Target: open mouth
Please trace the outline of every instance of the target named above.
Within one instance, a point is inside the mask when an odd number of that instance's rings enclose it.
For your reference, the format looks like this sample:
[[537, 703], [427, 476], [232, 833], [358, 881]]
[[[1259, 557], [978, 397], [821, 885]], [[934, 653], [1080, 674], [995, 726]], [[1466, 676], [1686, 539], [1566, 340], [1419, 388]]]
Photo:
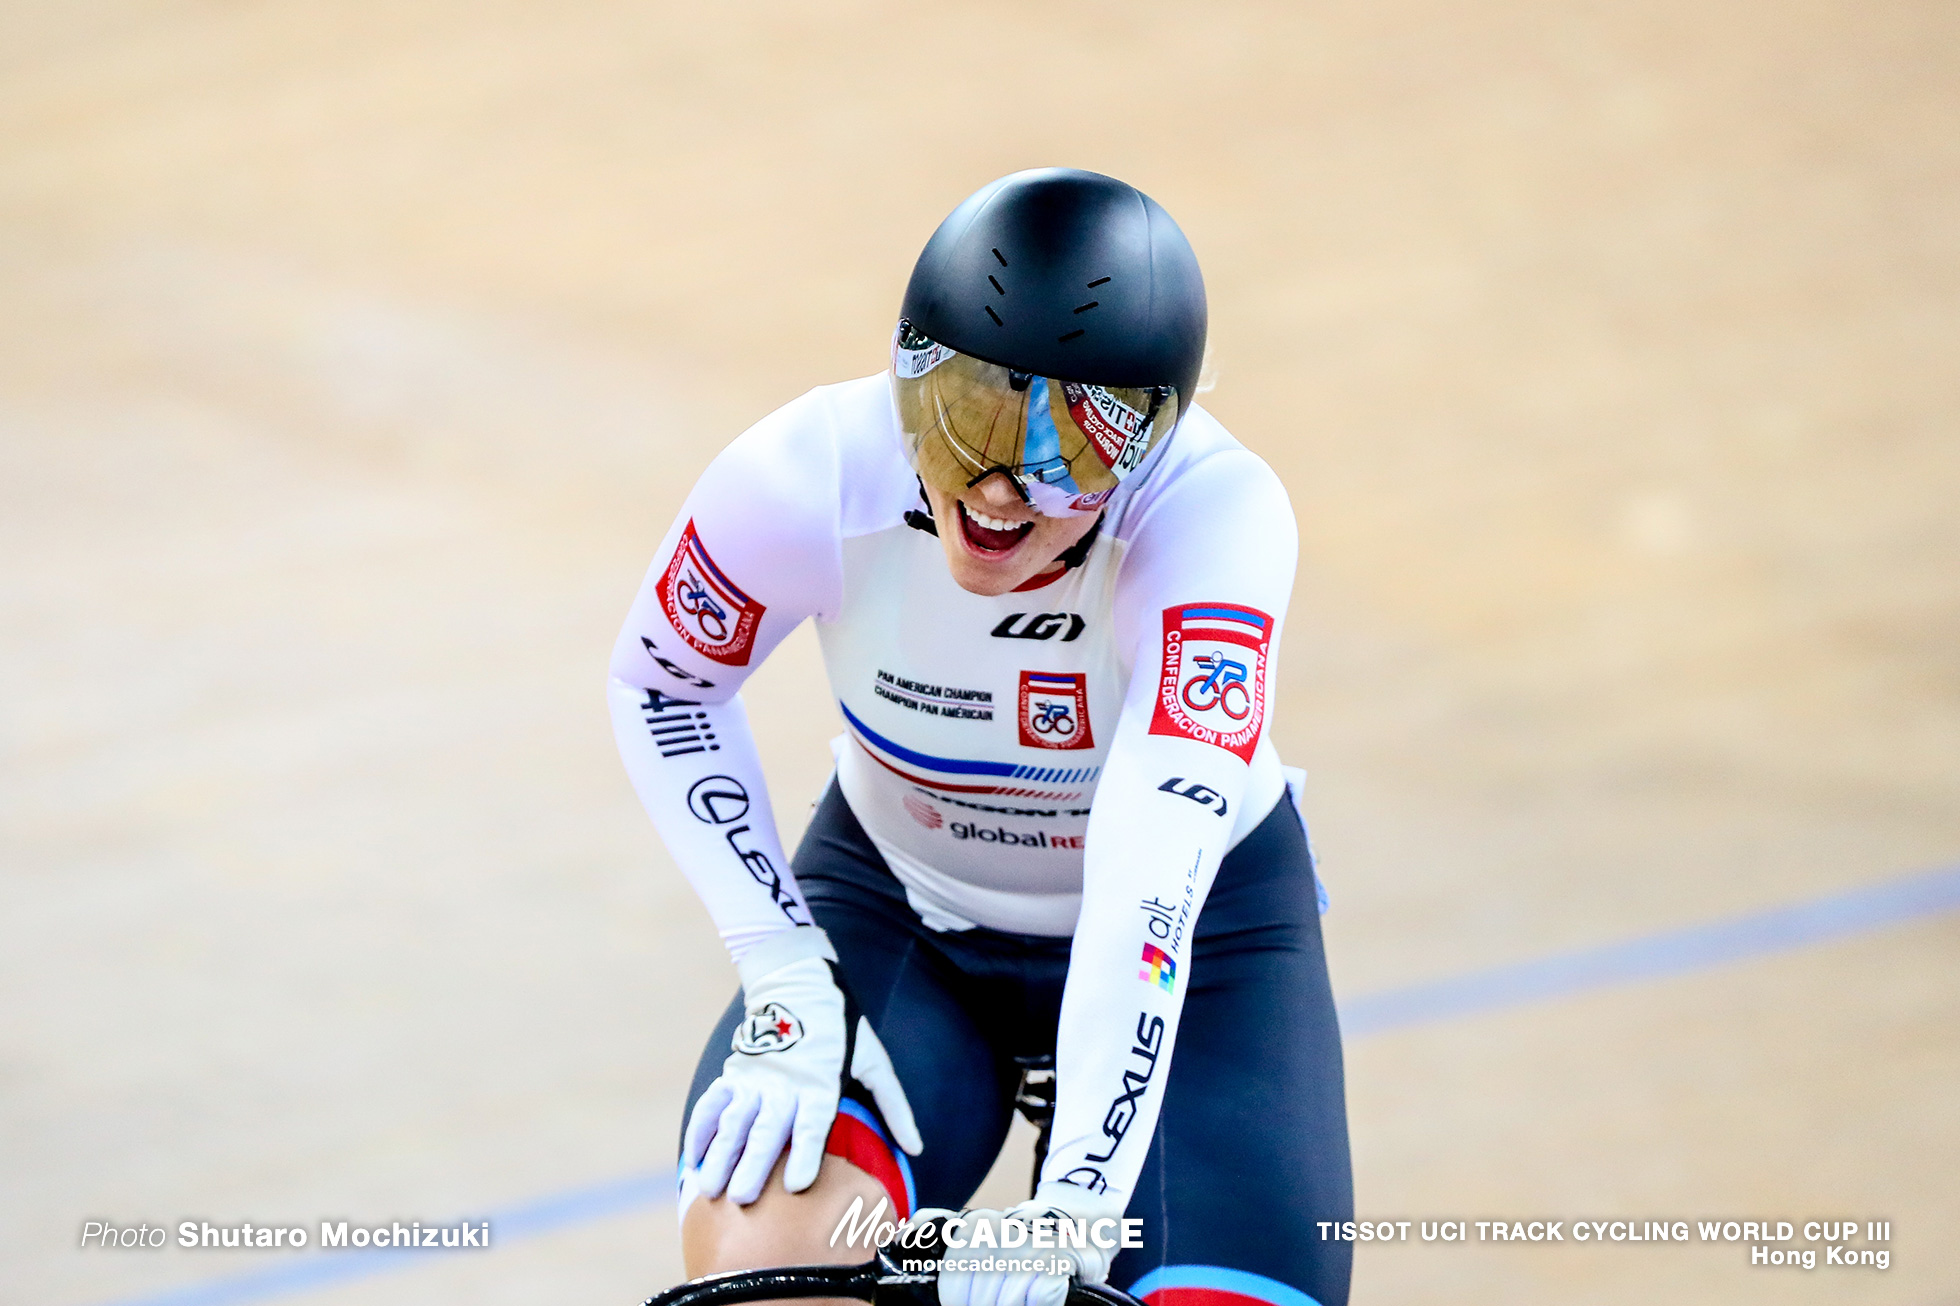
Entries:
[[1035, 528], [1033, 522], [1013, 522], [970, 511], [963, 502], [958, 502], [959, 516], [965, 540], [977, 550], [984, 553], [1002, 553], [1010, 551]]

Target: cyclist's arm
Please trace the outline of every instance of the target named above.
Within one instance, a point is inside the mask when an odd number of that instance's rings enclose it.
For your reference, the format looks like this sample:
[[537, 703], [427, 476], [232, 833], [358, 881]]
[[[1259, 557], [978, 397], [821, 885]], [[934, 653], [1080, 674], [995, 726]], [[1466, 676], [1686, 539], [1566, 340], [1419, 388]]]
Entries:
[[608, 696], [615, 735], [632, 784], [674, 858], [702, 900], [735, 958], [776, 931], [811, 921], [781, 846], [758, 757], [737, 692], [747, 677], [804, 617], [834, 609], [840, 590], [836, 458], [821, 390], [789, 404], [734, 441], [706, 470], [661, 544], [613, 650]]
[[[1097, 792], [1088, 828], [1082, 909], [1076, 930], [1058, 1032], [1058, 1101], [1044, 1178], [1126, 1198], [1134, 1185], [1154, 1130], [1191, 969], [1192, 938], [1197, 917], [1241, 813], [1250, 765], [1272, 713], [1273, 666], [1296, 563], [1297, 537], [1292, 512], [1277, 478], [1252, 454], [1237, 449], [1198, 461], [1145, 512], [1119, 576], [1116, 617], [1135, 658], [1128, 694]], [[1193, 738], [1199, 714], [1178, 715], [1164, 704], [1203, 672], [1191, 664], [1202, 648], [1247, 668], [1242, 683], [1223, 676], [1192, 699], [1213, 708], [1209, 720], [1237, 725], [1240, 737]], [[1230, 692], [1231, 716], [1215, 711], [1214, 693]], [[1254, 617], [1265, 619], [1264, 657], [1258, 651]], [[1219, 630], [1251, 643], [1218, 642]]]

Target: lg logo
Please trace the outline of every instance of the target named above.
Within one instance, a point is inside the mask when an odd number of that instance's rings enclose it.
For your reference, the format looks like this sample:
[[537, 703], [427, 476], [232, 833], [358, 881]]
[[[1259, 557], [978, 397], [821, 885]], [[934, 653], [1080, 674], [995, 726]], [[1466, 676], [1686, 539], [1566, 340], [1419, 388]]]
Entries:
[[[1031, 614], [1017, 612], [1010, 615], [992, 629], [991, 637], [1036, 640], [1049, 640], [1065, 628], [1067, 633], [1061, 636], [1061, 642], [1071, 642], [1081, 634], [1086, 625], [1085, 618], [1078, 614], [1062, 612]], [[1015, 629], [1017, 623], [1021, 623], [1019, 630]]]
[[1223, 818], [1227, 813], [1228, 807], [1227, 800], [1215, 790], [1195, 781], [1185, 784], [1184, 777], [1173, 777], [1158, 786], [1159, 790], [1192, 800], [1202, 806], [1211, 808], [1215, 802], [1215, 813]]
[[700, 688], [714, 688], [714, 682], [694, 675], [659, 653], [653, 640], [641, 635], [641, 641], [648, 655], [664, 670], [670, 675], [690, 685]]

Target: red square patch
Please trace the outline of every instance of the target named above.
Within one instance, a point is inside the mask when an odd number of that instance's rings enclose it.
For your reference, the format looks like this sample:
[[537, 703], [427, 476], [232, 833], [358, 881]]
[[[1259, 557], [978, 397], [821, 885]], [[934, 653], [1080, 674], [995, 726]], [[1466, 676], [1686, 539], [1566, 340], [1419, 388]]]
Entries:
[[1019, 685], [1019, 738], [1023, 746], [1051, 749], [1087, 749], [1093, 747], [1092, 731], [1089, 719], [1085, 673], [1053, 673], [1022, 671]]
[[1236, 604], [1196, 603], [1165, 608], [1163, 615], [1163, 644], [1160, 683], [1149, 733], [1181, 736], [1216, 745], [1249, 762], [1263, 722], [1267, 660], [1274, 622], [1268, 614]]
[[746, 596], [715, 564], [689, 520], [677, 544], [671, 562], [659, 582], [658, 591], [663, 610], [677, 633], [697, 652], [723, 665], [742, 666], [748, 663], [756, 630], [766, 606]]

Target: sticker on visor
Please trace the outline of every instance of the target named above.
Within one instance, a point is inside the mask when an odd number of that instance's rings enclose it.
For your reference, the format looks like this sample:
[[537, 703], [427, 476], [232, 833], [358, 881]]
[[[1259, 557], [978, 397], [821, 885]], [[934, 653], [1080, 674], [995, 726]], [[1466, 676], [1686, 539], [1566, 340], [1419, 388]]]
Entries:
[[894, 374], [900, 380], [916, 380], [947, 361], [958, 356], [957, 351], [936, 342], [928, 342], [922, 349], [908, 349], [903, 342], [909, 336], [914, 339], [925, 339], [914, 332], [901, 331], [894, 339], [893, 352]]
[[1124, 403], [1103, 386], [1064, 382], [1061, 387], [1071, 418], [1088, 439], [1099, 460], [1121, 479], [1136, 468], [1149, 448], [1150, 417]]
[[1046, 378], [1034, 377], [1028, 392], [1026, 425], [1020, 474], [1024, 481], [1028, 479], [1057, 486], [1072, 496], [1081, 493], [1061, 452], [1060, 434], [1054, 422], [1048, 391], [1049, 383]]

